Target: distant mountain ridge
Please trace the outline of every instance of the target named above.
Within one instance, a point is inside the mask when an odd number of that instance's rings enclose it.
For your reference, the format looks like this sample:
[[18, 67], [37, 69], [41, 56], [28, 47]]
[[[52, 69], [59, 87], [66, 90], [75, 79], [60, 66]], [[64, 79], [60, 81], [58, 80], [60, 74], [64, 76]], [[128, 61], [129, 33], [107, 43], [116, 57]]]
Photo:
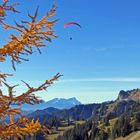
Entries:
[[43, 101], [42, 103], [33, 105], [25, 104], [22, 105], [22, 110], [27, 111], [32, 110], [30, 111], [41, 110], [51, 107], [59, 109], [68, 109], [77, 105], [79, 105], [82, 103], [79, 101], [74, 97], [72, 98], [67, 99], [61, 98], [55, 98], [49, 101], [45, 102]]
[[[48, 108], [41, 110], [41, 109], [31, 113], [29, 116], [32, 118], [37, 117], [37, 116], [40, 118], [38, 115], [39, 114], [45, 116], [45, 112], [47, 117], [51, 117], [55, 116], [59, 118], [68, 118], [76, 120], [81, 119], [88, 119], [93, 116], [94, 116], [94, 114], [106, 115], [111, 113], [115, 115], [115, 116], [119, 116], [119, 115], [124, 113], [125, 111], [130, 110], [132, 109], [134, 104], [139, 100], [140, 100], [140, 89], [136, 89], [127, 91], [122, 90], [120, 91], [117, 99], [113, 101], [109, 101], [101, 103], [85, 104], [80, 104], [78, 100], [78, 103], [76, 99], [77, 98], [73, 98], [67, 99], [67, 100], [68, 104], [69, 102], [73, 104], [74, 106], [70, 108], [64, 109], [62, 109], [62, 106], [65, 105], [65, 101], [66, 99], [60, 99], [56, 98], [48, 102], [48, 104], [54, 105], [58, 105], [59, 101], [61, 101], [61, 110], [57, 107], [57, 109], [55, 109], [56, 107], [52, 108], [54, 107], [48, 109]], [[77, 103], [76, 107], [75, 104], [75, 103]], [[52, 112], [51, 114], [48, 112]], [[77, 102], [73, 102], [74, 101], [75, 101]], [[47, 109], [47, 113], [46, 111]]]
[[78, 120], [85, 119], [85, 120], [90, 118], [92, 115], [94, 111], [95, 110], [99, 108], [100, 108], [101, 104], [97, 103], [92, 103], [94, 104], [88, 104], [82, 105], [84, 104], [78, 105], [69, 109], [60, 110], [59, 112], [55, 112], [53, 115], [57, 117], [62, 119], [64, 118], [68, 118], [74, 120]]
[[32, 119], [32, 118], [36, 119], [38, 118], [42, 123], [43, 118], [47, 118], [47, 119], [51, 118], [56, 117], [60, 119], [68, 119], [73, 120], [90, 119], [90, 118], [95, 110], [99, 108], [100, 108], [101, 104], [97, 104], [93, 103], [95, 104], [91, 104], [81, 105], [83, 104], [77, 105], [69, 109], [66, 109], [60, 110], [52, 107], [41, 110], [37, 110], [33, 112], [28, 114], [27, 117]]
[[27, 117], [30, 119], [34, 118], [35, 120], [38, 119], [40, 119], [38, 120], [42, 122], [44, 119], [48, 119], [52, 117], [53, 117], [53, 115], [54, 113], [59, 111], [60, 110], [52, 107], [50, 107], [42, 110], [37, 110], [33, 112], [28, 114]]

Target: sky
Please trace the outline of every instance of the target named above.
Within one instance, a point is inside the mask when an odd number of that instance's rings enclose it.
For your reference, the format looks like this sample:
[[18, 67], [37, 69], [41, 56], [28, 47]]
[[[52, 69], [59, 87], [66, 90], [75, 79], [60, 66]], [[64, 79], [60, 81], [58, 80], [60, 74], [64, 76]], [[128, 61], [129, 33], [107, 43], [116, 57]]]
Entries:
[[[94, 103], [107, 101], [116, 99], [120, 90], [129, 90], [140, 87], [140, 64], [139, 66], [140, 54], [140, 4], [140, 0], [57, 0], [57, 13], [54, 19], [59, 19], [59, 21], [53, 26], [56, 31], [57, 39], [53, 39], [53, 43], [45, 42], [48, 48], [43, 48], [41, 56], [35, 49], [34, 54], [29, 57], [30, 62], [24, 62], [21, 64], [16, 65], [16, 72], [13, 71], [9, 60], [5, 63], [0, 63], [0, 71], [4, 72], [14, 73], [15, 76], [6, 80], [13, 85], [19, 83], [21, 86], [17, 88], [17, 95], [26, 90], [21, 81], [22, 79], [34, 86], [41, 84], [45, 80], [50, 78], [58, 72], [64, 75], [50, 87], [49, 87], [47, 91], [37, 93], [36, 95], [47, 101], [54, 98], [68, 98], [75, 97], [83, 103]], [[15, 23], [12, 21], [26, 20], [28, 12], [29, 13], [33, 14], [38, 4], [39, 6], [39, 10], [38, 19], [45, 14], [46, 11], [50, 8], [54, 1], [52, 0], [11, 0], [11, 2], [18, 2], [21, 4], [15, 7], [22, 13], [9, 15], [6, 22]], [[64, 24], [71, 21], [77, 22], [83, 27], [81, 28], [75, 26], [71, 26], [64, 28]], [[2, 45], [12, 31], [2, 33], [0, 43]], [[71, 36], [73, 40], [70, 40]]]

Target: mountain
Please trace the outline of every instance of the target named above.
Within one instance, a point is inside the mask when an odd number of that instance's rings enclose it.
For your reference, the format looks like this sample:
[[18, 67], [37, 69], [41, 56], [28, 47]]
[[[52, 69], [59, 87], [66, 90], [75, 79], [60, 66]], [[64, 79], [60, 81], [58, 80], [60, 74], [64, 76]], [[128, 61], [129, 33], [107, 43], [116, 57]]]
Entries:
[[[114, 101], [109, 101], [98, 104], [92, 103], [94, 104], [85, 104], [87, 105], [80, 104], [80, 102], [75, 99], [77, 98], [64, 99], [60, 99], [56, 98], [50, 101], [46, 102], [43, 103], [44, 107], [43, 105], [44, 108], [47, 106], [47, 108], [46, 109], [40, 109], [33, 112], [27, 115], [28, 116], [32, 118], [36, 118], [40, 116], [51, 118], [51, 117], [55, 117], [63, 119], [67, 119], [78, 120], [84, 119], [88, 120], [89, 119], [96, 114], [96, 115], [101, 116], [105, 116], [111, 113], [114, 116], [118, 116], [128, 111], [128, 110], [132, 110], [134, 105], [135, 105], [140, 96], [140, 90], [138, 89], [133, 89], [135, 90], [125, 91], [121, 90], [118, 95], [118, 98]], [[53, 106], [52, 108], [48, 108], [48, 106]], [[61, 109], [65, 106], [66, 109]], [[60, 108], [61, 110], [57, 109]], [[74, 105], [74, 107], [71, 106]], [[80, 105], [75, 105], [78, 104]], [[72, 108], [67, 108], [70, 107]], [[55, 107], [57, 108], [54, 108]]]
[[74, 97], [72, 98], [67, 99], [61, 98], [56, 98], [46, 102], [41, 102], [43, 103], [33, 105], [25, 104], [22, 105], [22, 110], [26, 111], [29, 110], [35, 111], [36, 110], [42, 110], [47, 108], [52, 107], [59, 109], [68, 109], [77, 105], [82, 104]]
[[[119, 139], [123, 140], [130, 139], [140, 139], [140, 89], [134, 89], [132, 90], [126, 91], [122, 90], [119, 92], [118, 97], [117, 99], [111, 102], [106, 102], [101, 104], [99, 108], [96, 108], [92, 114], [92, 116], [84, 123], [80, 125], [76, 125], [72, 128], [64, 132], [63, 131], [63, 135], [58, 136], [56, 140], [78, 140], [76, 139], [83, 140], [106, 140], [113, 139], [111, 140]], [[129, 137], [126, 136], [130, 135], [129, 136]], [[61, 117], [61, 112], [60, 115]], [[131, 136], [132, 133], [132, 138]]]
[[48, 105], [46, 106], [58, 108], [61, 109], [66, 109], [67, 108], [68, 109], [77, 105], [81, 104], [81, 102], [80, 102], [74, 97], [72, 98], [67, 99], [61, 98], [56, 98], [45, 103]]
[[115, 115], [118, 116], [128, 111], [130, 112], [130, 110], [133, 110], [133, 106], [139, 101], [140, 101], [140, 89], [132, 89], [134, 90], [129, 90], [127, 91], [121, 90], [118, 95], [118, 98], [113, 102], [106, 107], [106, 113], [109, 114], [110, 112]]
[[[44, 124], [44, 123], [51, 128], [52, 123], [56, 122], [61, 125], [61, 120], [69, 121], [86, 120], [85, 122], [86, 123], [79, 126], [75, 125], [76, 126], [72, 129], [66, 132], [64, 132], [64, 136], [60, 137], [58, 137], [58, 139], [67, 140], [75, 140], [74, 138], [75, 136], [84, 140], [93, 140], [93, 137], [99, 137], [102, 139], [106, 140], [112, 137], [117, 138], [121, 136], [126, 136], [132, 132], [135, 131], [139, 130], [140, 126], [140, 89], [135, 89], [127, 91], [121, 90], [118, 95], [117, 99], [113, 101], [109, 101], [97, 104], [93, 103], [94, 104], [90, 104], [82, 105], [84, 104], [77, 105], [69, 109], [62, 109], [60, 110], [52, 107], [41, 110], [37, 110], [27, 115], [27, 117], [33, 119], [31, 118], [38, 119], [39, 117], [39, 121]], [[54, 105], [58, 105], [59, 101], [61, 101], [61, 108], [64, 104], [66, 99], [61, 99], [56, 98], [48, 102], [48, 104]], [[67, 99], [67, 100], [71, 102], [71, 103], [77, 99], [73, 98], [69, 98], [71, 99]], [[118, 133], [118, 135], [115, 134]]]

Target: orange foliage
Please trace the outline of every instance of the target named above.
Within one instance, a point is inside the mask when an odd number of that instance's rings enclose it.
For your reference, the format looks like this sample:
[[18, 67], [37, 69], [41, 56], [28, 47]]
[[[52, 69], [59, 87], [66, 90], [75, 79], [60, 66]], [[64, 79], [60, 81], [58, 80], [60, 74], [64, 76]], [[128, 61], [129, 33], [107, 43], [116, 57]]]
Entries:
[[21, 21], [22, 23], [21, 25], [17, 23], [16, 22], [16, 26], [12, 26], [2, 21], [1, 22], [2, 27], [6, 30], [11, 29], [13, 29], [20, 33], [17, 35], [11, 34], [10, 39], [7, 44], [6, 44], [0, 48], [0, 60], [1, 62], [5, 61], [6, 56], [10, 56], [11, 58], [12, 64], [14, 69], [15, 69], [15, 65], [14, 62], [20, 63], [23, 60], [27, 61], [27, 59], [21, 57], [22, 54], [22, 56], [25, 55], [32, 54], [32, 49], [33, 47], [37, 48], [39, 52], [41, 52], [39, 48], [45, 46], [45, 45], [42, 40], [46, 40], [50, 42], [52, 41], [51, 37], [58, 37], [53, 33], [55, 32], [52, 28], [53, 24], [58, 20], [55, 20], [49, 21], [49, 18], [55, 15], [56, 7], [57, 6], [53, 6], [51, 10], [49, 12], [48, 11], [44, 17], [43, 17], [38, 21], [36, 21], [36, 19], [38, 12], [38, 7], [37, 9], [33, 17], [29, 13], [28, 16], [31, 20], [32, 21]]
[[[54, 35], [54, 32], [56, 32], [52, 29], [53, 25], [58, 21], [56, 20], [48, 20], [55, 15], [56, 10], [56, 6], [54, 5], [53, 5], [50, 11], [46, 13], [47, 14], [38, 21], [37, 22], [36, 18], [38, 14], [38, 8], [37, 8], [35, 13], [32, 17], [29, 13], [28, 16], [31, 21], [21, 21], [21, 24], [15, 22], [15, 26], [9, 24], [5, 22], [5, 19], [7, 15], [6, 12], [8, 11], [15, 12], [19, 13], [18, 12], [14, 7], [19, 4], [16, 4], [8, 5], [9, 0], [3, 0], [3, 2], [0, 6], [0, 23], [1, 27], [5, 30], [12, 29], [18, 32], [18, 35], [12, 34], [11, 33], [10, 38], [8, 42], [0, 48], [0, 62], [2, 62], [6, 61], [6, 57], [10, 57], [11, 59], [13, 69], [16, 70], [15, 65], [15, 61], [16, 63], [20, 63], [23, 61], [28, 61], [27, 56], [33, 53], [33, 47], [36, 48], [41, 54], [40, 48], [45, 46], [44, 41], [45, 40], [50, 42], [52, 41], [51, 37], [57, 38], [56, 37], [58, 36]], [[47, 135], [50, 131], [46, 127], [41, 125], [38, 120], [29, 120], [24, 116], [22, 115], [21, 110], [21, 105], [25, 103], [34, 105], [32, 104], [40, 103], [41, 101], [38, 96], [37, 98], [34, 93], [38, 91], [46, 90], [51, 84], [61, 76], [60, 73], [59, 73], [54, 76], [49, 80], [44, 80], [46, 81], [37, 87], [32, 87], [27, 83], [23, 81], [22, 82], [27, 86], [27, 90], [18, 96], [13, 95], [14, 91], [13, 89], [20, 85], [16, 85], [12, 86], [11, 85], [7, 83], [6, 78], [8, 76], [13, 76], [12, 74], [2, 73], [0, 73], [0, 86], [5, 86], [8, 90], [8, 95], [5, 95], [3, 90], [1, 88], [0, 91], [0, 139], [6, 140], [12, 138], [17, 139], [19, 138], [24, 139], [24, 136], [28, 135], [33, 136], [36, 132], [40, 131]], [[9, 117], [10, 122], [4, 124], [2, 123], [5, 117]], [[15, 122], [14, 118], [15, 115], [19, 115], [20, 119], [16, 121]], [[19, 106], [19, 108], [12, 108], [12, 104], [20, 105]]]

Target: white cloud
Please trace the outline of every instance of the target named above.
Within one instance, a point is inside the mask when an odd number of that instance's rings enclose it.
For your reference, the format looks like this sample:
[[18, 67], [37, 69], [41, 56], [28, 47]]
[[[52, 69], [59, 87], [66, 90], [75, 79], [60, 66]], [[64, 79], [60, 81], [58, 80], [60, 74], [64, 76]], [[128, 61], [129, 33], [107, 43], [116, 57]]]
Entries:
[[[71, 79], [63, 79], [65, 80], [60, 79], [54, 82], [55, 84], [59, 83], [57, 84], [62, 83], [68, 83], [83, 82], [140, 82], [140, 77], [100, 77], [98, 78], [87, 78]], [[32, 85], [36, 86], [43, 83], [45, 81], [41, 80], [32, 80], [28, 81], [25, 81], [31, 85], [34, 84]], [[10, 83], [15, 84], [19, 83], [19, 81], [13, 81]], [[24, 85], [21, 81], [20, 84], [21, 85], [23, 86]]]
[[140, 77], [106, 77], [104, 78], [89, 78], [75, 79], [71, 79], [61, 80], [57, 81], [57, 83], [61, 83], [74, 82], [140, 82]]
[[88, 47], [83, 50], [88, 51], [102, 52], [110, 50], [119, 49], [124, 49], [133, 48], [140, 49], [140, 47], [138, 46], [125, 46], [121, 45], [119, 46], [115, 46], [101, 47], [96, 48], [98, 47], [94, 48], [96, 47]]

